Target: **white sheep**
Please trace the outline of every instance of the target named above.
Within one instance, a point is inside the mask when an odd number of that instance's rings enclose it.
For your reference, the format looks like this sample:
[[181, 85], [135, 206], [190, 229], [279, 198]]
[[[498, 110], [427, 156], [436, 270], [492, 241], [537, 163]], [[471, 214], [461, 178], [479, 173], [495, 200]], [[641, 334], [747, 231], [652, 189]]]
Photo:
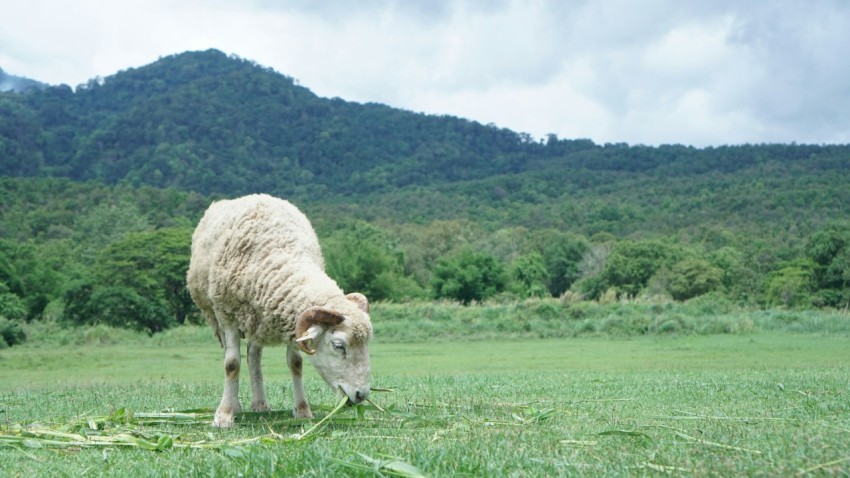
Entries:
[[266, 195], [251, 195], [236, 199], [215, 202], [208, 209], [193, 234], [191, 259], [187, 277], [188, 288], [193, 299], [205, 316], [225, 350], [225, 380], [222, 400], [215, 413], [213, 426], [228, 427], [233, 426], [233, 415], [242, 411], [238, 396], [238, 378], [241, 364], [240, 336], [248, 340], [247, 355], [252, 392], [251, 411], [268, 411], [261, 369], [261, 353], [264, 346], [287, 344], [287, 363], [291, 371], [296, 417], [313, 417], [302, 386], [302, 358], [296, 346], [306, 353], [318, 372], [333, 390], [341, 389], [347, 396], [350, 404], [357, 404], [366, 399], [370, 391], [370, 368], [368, 345], [372, 332], [366, 297], [357, 293], [345, 295], [338, 285], [324, 273], [324, 262], [317, 236], [305, 215], [289, 202]]

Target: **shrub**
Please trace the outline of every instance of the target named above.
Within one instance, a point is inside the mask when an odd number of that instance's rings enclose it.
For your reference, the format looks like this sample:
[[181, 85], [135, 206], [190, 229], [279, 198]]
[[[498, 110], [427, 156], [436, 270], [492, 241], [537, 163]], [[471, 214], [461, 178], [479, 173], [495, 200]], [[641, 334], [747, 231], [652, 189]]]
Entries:
[[139, 330], [151, 333], [159, 332], [175, 324], [174, 319], [169, 313], [164, 304], [149, 300], [141, 296], [133, 289], [125, 287], [104, 287], [96, 288], [86, 282], [74, 285], [66, 293], [66, 305], [63, 317], [66, 321], [80, 325], [86, 324], [91, 325], [102, 324]]
[[358, 223], [349, 227], [338, 230], [323, 242], [323, 248], [327, 272], [345, 291], [357, 291], [364, 294], [372, 301], [390, 300], [397, 301], [420, 296], [424, 294], [414, 279], [404, 274], [404, 256], [394, 246], [383, 231], [371, 225]]
[[432, 284], [436, 298], [447, 298], [457, 300], [466, 305], [473, 301], [482, 301], [504, 290], [506, 283], [504, 268], [500, 262], [493, 256], [474, 252], [470, 249], [466, 248], [456, 255], [439, 261], [435, 270]]
[[516, 293], [522, 298], [535, 297], [544, 297], [549, 295], [546, 285], [548, 274], [543, 258], [537, 251], [530, 254], [518, 257], [514, 262], [511, 268], [511, 277], [513, 281], [513, 287]]
[[722, 270], [714, 266], [707, 261], [700, 259], [695, 259], [691, 258], [682, 260], [674, 265], [670, 273], [670, 278], [668, 286], [669, 292], [675, 300], [684, 301], [707, 293], [716, 289], [721, 285], [723, 277]]
[[5, 283], [0, 282], [0, 348], [4, 348], [21, 343], [26, 340], [26, 335], [20, 324], [27, 315], [27, 308], [24, 302], [15, 294], [11, 293]]
[[26, 340], [26, 335], [23, 329], [19, 323], [7, 319], [3, 317], [0, 317], [0, 348], [5, 348], [22, 343]]
[[629, 296], [637, 296], [647, 284], [649, 280], [657, 271], [670, 264], [675, 252], [670, 246], [654, 239], [645, 241], [625, 241], [617, 244], [608, 257], [602, 275], [606, 285], [610, 287], [615, 287], [620, 291]]
[[16, 294], [9, 292], [8, 288], [4, 283], [0, 282], [0, 317], [12, 320], [23, 320], [27, 315], [27, 308], [23, 300], [20, 299]]
[[813, 235], [806, 246], [806, 253], [808, 257], [814, 264], [812, 275], [812, 282], [817, 291], [813, 301], [819, 306], [847, 307], [850, 303], [850, 226], [831, 225]]
[[767, 297], [771, 304], [792, 307], [805, 306], [811, 303], [811, 294], [813, 282], [813, 274], [814, 264], [808, 260], [801, 260], [791, 263], [787, 263], [780, 269], [772, 273], [769, 277], [767, 285]]

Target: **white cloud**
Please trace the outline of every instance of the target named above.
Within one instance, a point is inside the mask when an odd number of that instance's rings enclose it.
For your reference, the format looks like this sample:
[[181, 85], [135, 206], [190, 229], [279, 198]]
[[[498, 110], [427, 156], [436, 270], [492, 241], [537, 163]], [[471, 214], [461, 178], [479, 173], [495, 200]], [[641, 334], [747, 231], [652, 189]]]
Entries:
[[717, 144], [745, 142], [850, 142], [850, 82], [850, 58], [844, 52], [850, 41], [850, 4], [841, 0], [766, 2], [717, 1], [700, 3], [657, 0], [636, 3], [629, 0], [574, 1], [538, 0], [343, 1], [269, 0], [235, 3], [222, 0], [154, 0], [53, 2], [0, 0], [0, 64], [7, 72], [53, 83], [81, 84], [91, 78], [150, 63], [158, 57], [188, 50], [215, 48], [247, 58], [294, 77], [318, 94], [365, 102], [374, 101], [412, 110], [460, 116], [541, 136], [551, 132], [563, 137], [588, 137], [598, 142]]

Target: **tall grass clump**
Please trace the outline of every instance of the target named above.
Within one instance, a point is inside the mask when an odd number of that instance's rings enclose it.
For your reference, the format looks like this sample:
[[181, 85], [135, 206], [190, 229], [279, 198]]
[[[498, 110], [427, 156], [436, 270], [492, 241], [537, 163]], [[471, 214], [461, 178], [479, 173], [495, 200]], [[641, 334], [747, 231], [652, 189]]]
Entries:
[[[830, 310], [750, 309], [741, 308], [719, 297], [701, 297], [685, 302], [654, 302], [635, 300], [602, 303], [594, 301], [568, 301], [551, 298], [533, 298], [521, 300], [478, 303], [467, 305], [449, 301], [398, 303], [376, 302], [371, 312], [376, 338], [381, 341], [405, 343], [422, 341], [481, 340], [500, 338], [632, 337], [643, 336], [741, 334], [769, 331], [850, 335], [850, 315], [845, 311]], [[164, 343], [212, 344], [216, 341], [207, 325], [183, 325], [150, 336], [146, 333], [104, 325], [72, 326], [51, 320], [24, 323], [16, 333], [24, 334], [26, 341], [23, 346], [56, 345], [96, 345], [141, 344], [160, 346]]]
[[58, 346], [71, 345], [98, 345], [135, 344], [148, 341], [150, 337], [145, 333], [124, 328], [109, 326], [104, 324], [81, 326], [74, 326], [53, 320], [43, 320], [25, 324], [28, 342], [37, 345], [54, 345]]
[[774, 309], [770, 310], [751, 311], [747, 314], [758, 328], [765, 330], [782, 331], [801, 333], [818, 333], [832, 335], [850, 335], [850, 315], [847, 311], [831, 310], [803, 310]]
[[840, 312], [815, 310], [805, 311], [772, 310], [764, 311], [741, 308], [721, 297], [705, 296], [685, 302], [654, 302], [635, 300], [606, 303], [591, 301], [570, 301], [547, 298], [538, 298], [505, 302], [488, 302], [467, 306], [453, 302], [427, 302], [403, 304], [377, 303], [372, 313], [376, 336], [382, 340], [406, 342], [423, 340], [484, 339], [495, 337], [516, 338], [551, 338], [588, 336], [627, 337], [650, 335], [688, 335], [747, 334], [762, 330], [783, 330], [800, 333], [849, 333], [850, 325], [847, 315]]

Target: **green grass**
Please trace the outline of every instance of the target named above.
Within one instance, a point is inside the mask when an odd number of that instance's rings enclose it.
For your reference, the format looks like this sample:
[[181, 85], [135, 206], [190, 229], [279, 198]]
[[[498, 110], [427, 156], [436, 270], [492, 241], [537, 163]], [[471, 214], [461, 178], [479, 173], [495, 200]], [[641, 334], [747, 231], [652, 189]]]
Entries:
[[[20, 439], [0, 439], [0, 476], [267, 476], [371, 476], [414, 475], [418, 470], [429, 476], [741, 476], [848, 475], [850, 464], [850, 336], [768, 329], [745, 334], [649, 336], [618, 338], [589, 337], [549, 339], [446, 340], [439, 342], [386, 343], [378, 335], [372, 347], [373, 386], [395, 390], [372, 394], [385, 413], [370, 407], [341, 410], [316, 430], [298, 439], [336, 405], [337, 400], [308, 365], [305, 376], [307, 393], [317, 415], [316, 420], [293, 420], [285, 411], [243, 415], [234, 430], [213, 429], [207, 425], [221, 395], [222, 352], [206, 329], [190, 328], [150, 339], [125, 337], [123, 343], [78, 346], [37, 343], [0, 351], [0, 434]], [[264, 362], [269, 399], [276, 409], [289, 410], [292, 400], [283, 349], [268, 349]], [[56, 431], [93, 440], [127, 442], [98, 445], [69, 439], [51, 446], [38, 430]], [[244, 407], [251, 403], [247, 376], [240, 390]], [[164, 411], [187, 411], [188, 415], [144, 415]]]

